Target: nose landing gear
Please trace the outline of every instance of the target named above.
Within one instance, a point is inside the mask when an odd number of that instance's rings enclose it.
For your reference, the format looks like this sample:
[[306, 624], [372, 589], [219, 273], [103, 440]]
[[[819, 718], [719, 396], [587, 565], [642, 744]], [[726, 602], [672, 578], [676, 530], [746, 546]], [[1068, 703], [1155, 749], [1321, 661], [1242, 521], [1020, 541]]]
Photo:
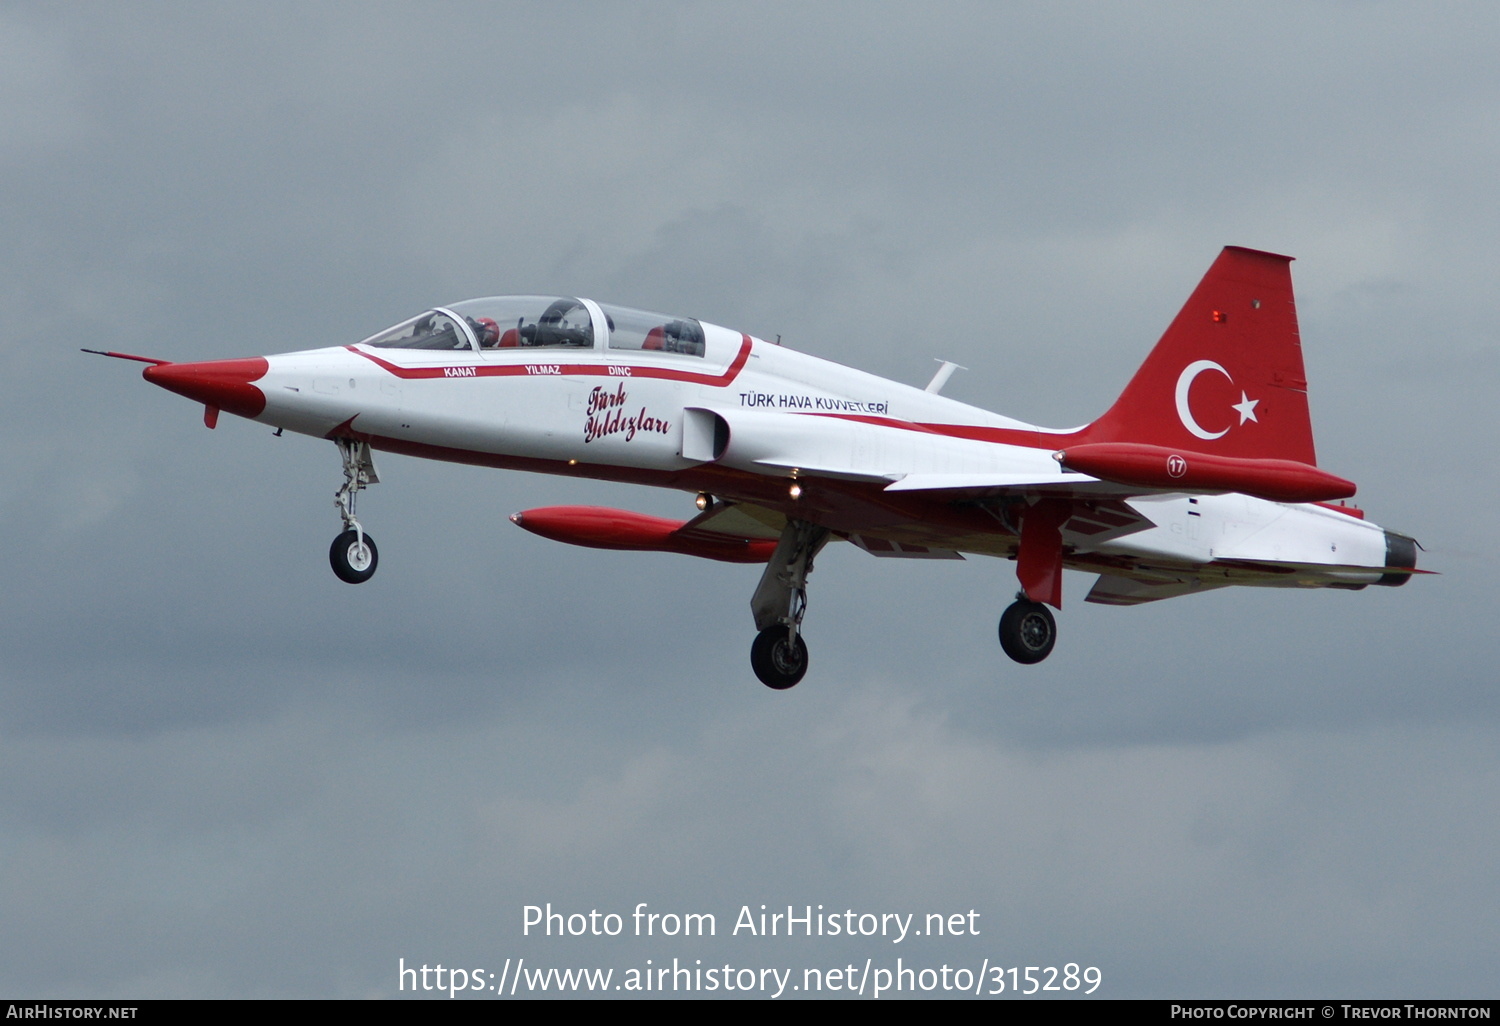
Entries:
[[372, 538], [365, 533], [355, 514], [357, 492], [379, 481], [368, 442], [338, 437], [335, 441], [342, 458], [345, 482], [336, 493], [335, 501], [346, 529], [332, 542], [329, 554], [330, 564], [336, 576], [346, 583], [357, 584], [365, 582], [373, 576], [378, 565], [378, 552]]
[[330, 548], [329, 558], [334, 574], [346, 583], [357, 584], [369, 580], [373, 575], [378, 564], [378, 553], [372, 538], [356, 530], [346, 530], [336, 537]]

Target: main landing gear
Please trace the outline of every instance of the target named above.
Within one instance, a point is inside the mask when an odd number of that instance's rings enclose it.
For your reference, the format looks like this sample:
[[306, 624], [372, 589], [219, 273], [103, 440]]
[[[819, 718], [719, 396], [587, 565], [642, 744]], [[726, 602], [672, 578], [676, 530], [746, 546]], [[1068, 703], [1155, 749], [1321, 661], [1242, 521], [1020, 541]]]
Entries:
[[1002, 648], [1009, 657], [1022, 664], [1033, 664], [1041, 662], [1051, 653], [1057, 638], [1057, 627], [1054, 617], [1045, 604], [1030, 601], [1023, 592], [1017, 594], [1017, 600], [1005, 610], [999, 623], [999, 638]]
[[[1013, 604], [1006, 609], [999, 623], [999, 639], [1004, 652], [1017, 663], [1038, 664], [1051, 653], [1057, 638], [1057, 625], [1047, 605], [1061, 609], [1064, 549], [1062, 529], [1073, 515], [1073, 504], [1066, 499], [1042, 498], [1019, 510], [1021, 518], [1016, 559], [1016, 573], [1022, 588]], [[1006, 516], [1001, 522], [1015, 531], [1014, 523]]]
[[813, 559], [830, 537], [828, 530], [804, 521], [790, 520], [787, 524], [752, 598], [751, 607], [759, 633], [751, 649], [751, 667], [762, 683], [775, 690], [790, 689], [802, 679], [808, 667], [808, 650], [799, 630], [807, 606], [806, 581], [813, 568]]
[[792, 635], [788, 628], [778, 624], [760, 631], [751, 647], [751, 663], [756, 676], [767, 686], [776, 690], [789, 689], [799, 682], [805, 674], [808, 666], [808, 648], [800, 634]]
[[379, 480], [368, 443], [346, 438], [336, 438], [342, 459], [345, 481], [334, 497], [346, 530], [335, 538], [330, 548], [329, 557], [333, 572], [346, 583], [357, 584], [367, 581], [374, 575], [378, 565], [378, 552], [372, 538], [366, 534], [355, 515], [356, 493]]

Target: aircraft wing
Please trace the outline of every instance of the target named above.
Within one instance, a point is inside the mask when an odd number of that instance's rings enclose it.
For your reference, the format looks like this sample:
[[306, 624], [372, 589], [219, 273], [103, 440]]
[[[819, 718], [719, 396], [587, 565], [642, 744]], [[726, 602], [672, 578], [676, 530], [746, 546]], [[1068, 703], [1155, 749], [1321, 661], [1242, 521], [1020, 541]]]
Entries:
[[786, 517], [772, 510], [749, 503], [717, 503], [706, 511], [682, 526], [678, 533], [684, 535], [693, 534], [723, 536], [748, 540], [755, 539], [778, 540], [786, 524]]
[[996, 498], [1021, 495], [1064, 498], [1122, 498], [1135, 495], [1160, 493], [1166, 490], [1130, 486], [1100, 480], [1085, 474], [1061, 472], [1054, 474], [971, 474], [919, 473], [909, 474], [887, 486], [887, 492], [924, 492], [952, 500]]

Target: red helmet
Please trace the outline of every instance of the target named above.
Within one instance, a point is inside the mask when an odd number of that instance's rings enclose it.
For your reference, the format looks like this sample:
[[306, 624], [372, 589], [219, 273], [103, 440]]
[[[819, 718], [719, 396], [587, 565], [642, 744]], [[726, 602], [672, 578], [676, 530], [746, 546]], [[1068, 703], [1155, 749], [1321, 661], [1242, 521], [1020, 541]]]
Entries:
[[479, 343], [482, 348], [492, 347], [498, 344], [500, 337], [500, 330], [496, 321], [487, 317], [480, 317], [476, 319], [478, 329], [477, 333]]

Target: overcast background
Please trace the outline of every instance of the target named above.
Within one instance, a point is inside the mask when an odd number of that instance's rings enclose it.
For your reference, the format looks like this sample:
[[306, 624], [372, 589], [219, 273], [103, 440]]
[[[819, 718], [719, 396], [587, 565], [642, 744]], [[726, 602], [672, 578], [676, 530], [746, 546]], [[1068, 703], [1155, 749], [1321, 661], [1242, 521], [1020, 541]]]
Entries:
[[[645, 959], [751, 967], [1093, 965], [1105, 996], [1496, 997], [1500, 752], [1494, 667], [1497, 336], [1500, 13], [1483, 4], [859, 4], [13, 4], [0, 5], [0, 395], [0, 992], [13, 997], [381, 996], [397, 992], [397, 964], [645, 967]], [[436, 303], [502, 293], [568, 293], [699, 317], [917, 385], [946, 357], [964, 365], [946, 394], [1050, 427], [1081, 424], [1105, 409], [1225, 243], [1292, 254], [1321, 466], [1355, 480], [1372, 520], [1420, 538], [1432, 577], [1360, 593], [1229, 590], [1130, 610], [1083, 605], [1090, 578], [1070, 572], [1058, 650], [1027, 669], [1000, 653], [994, 624], [1016, 588], [1013, 563], [880, 561], [839, 545], [819, 559], [807, 625], [812, 670], [794, 692], [771, 693], [749, 672], [750, 596], [760, 568], [557, 546], [505, 522], [516, 509], [580, 501], [689, 517], [692, 496], [385, 457], [359, 509], [384, 558], [373, 582], [353, 589], [328, 570], [339, 465], [334, 446], [228, 416], [205, 432], [199, 407], [142, 383], [137, 366], [79, 354], [81, 345], [193, 361], [349, 343]], [[980, 912], [976, 938], [757, 940], [727, 936], [739, 908], [763, 904], [867, 912]], [[522, 938], [523, 905], [713, 913], [720, 936], [691, 941]]]

